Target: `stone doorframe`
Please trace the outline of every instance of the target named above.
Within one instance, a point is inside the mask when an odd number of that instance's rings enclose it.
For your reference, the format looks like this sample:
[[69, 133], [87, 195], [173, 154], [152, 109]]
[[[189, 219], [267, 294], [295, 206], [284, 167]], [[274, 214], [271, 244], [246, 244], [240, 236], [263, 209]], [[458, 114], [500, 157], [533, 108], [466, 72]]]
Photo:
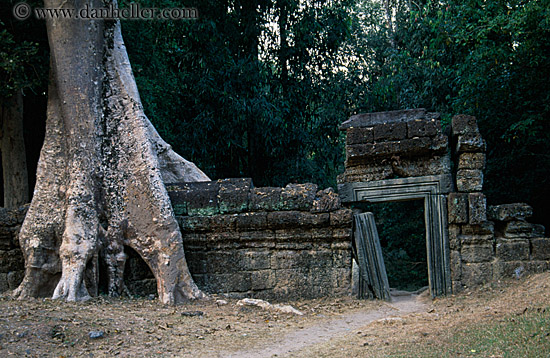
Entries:
[[436, 175], [430, 176], [416, 177], [365, 182], [342, 183], [338, 185], [339, 194], [343, 203], [350, 204], [357, 202], [368, 202], [375, 203], [400, 201], [420, 199], [424, 199], [428, 272], [430, 290], [432, 297], [448, 294], [452, 292], [451, 282], [449, 245], [448, 234], [446, 195], [453, 190], [452, 175]]

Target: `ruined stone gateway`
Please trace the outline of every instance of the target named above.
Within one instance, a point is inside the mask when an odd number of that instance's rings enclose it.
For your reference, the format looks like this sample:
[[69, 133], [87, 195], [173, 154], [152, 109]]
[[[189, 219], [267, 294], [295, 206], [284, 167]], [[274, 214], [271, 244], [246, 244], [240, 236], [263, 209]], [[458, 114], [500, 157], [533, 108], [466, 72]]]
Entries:
[[430, 113], [423, 109], [354, 115], [339, 128], [346, 132], [346, 156], [345, 171], [338, 179], [338, 189], [343, 203], [347, 205], [359, 202], [385, 202], [420, 199], [424, 200], [426, 232], [426, 241], [418, 244], [425, 245], [427, 250], [429, 283], [432, 296], [442, 295], [489, 282], [504, 277], [544, 271], [550, 268], [550, 239], [544, 237], [544, 227], [528, 223], [526, 219], [532, 215], [532, 208], [525, 204], [507, 204], [487, 208], [486, 198], [482, 191], [486, 144], [479, 131], [475, 117], [463, 115], [454, 116], [450, 127], [444, 134], [438, 113]]
[[[432, 296], [448, 294], [503, 278], [550, 270], [550, 239], [544, 236], [544, 227], [527, 222], [533, 209], [525, 203], [509, 204], [488, 207], [482, 190], [486, 145], [479, 131], [474, 116], [456, 115], [447, 129], [443, 131], [439, 115], [422, 109], [397, 111], [354, 115], [339, 128], [346, 133], [346, 154], [345, 171], [338, 178], [338, 194], [331, 189], [319, 190], [315, 184], [291, 184], [283, 188], [256, 188], [250, 179], [228, 179], [196, 183], [175, 183], [166, 185], [182, 234], [186, 259], [195, 282], [205, 292], [226, 294], [231, 297], [252, 297], [275, 300], [319, 297], [351, 294], [352, 288], [352, 269], [354, 233], [354, 215], [351, 209], [354, 203], [423, 200], [427, 239], [417, 244], [426, 246], [429, 283]], [[16, 234], [25, 215], [25, 208], [13, 211], [0, 208], [0, 291], [15, 289], [23, 277], [24, 265]], [[156, 292], [156, 282], [149, 269], [137, 253], [125, 247], [128, 256], [124, 277], [126, 285], [132, 294], [151, 294]], [[371, 297], [383, 298], [372, 292]]]

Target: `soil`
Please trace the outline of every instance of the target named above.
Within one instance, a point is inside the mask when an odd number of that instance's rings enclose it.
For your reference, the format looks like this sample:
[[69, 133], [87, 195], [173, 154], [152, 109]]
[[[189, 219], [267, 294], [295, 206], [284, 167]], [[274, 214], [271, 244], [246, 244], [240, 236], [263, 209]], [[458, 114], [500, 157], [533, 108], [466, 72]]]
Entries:
[[550, 306], [550, 271], [519, 280], [500, 282], [475, 290], [431, 301], [427, 295], [403, 294], [394, 297], [392, 302], [369, 301], [346, 297], [284, 302], [303, 312], [302, 316], [267, 310], [252, 306], [238, 306], [236, 300], [214, 295], [210, 300], [177, 306], [164, 306], [154, 299], [114, 299], [103, 297], [80, 303], [68, 303], [46, 299], [16, 301], [6, 295], [0, 299], [0, 357], [35, 357], [299, 357], [342, 357], [385, 356], [390, 348], [405, 344], [430, 344], [431, 340], [437, 340], [442, 327], [458, 327], [486, 320], [492, 320], [532, 308]]

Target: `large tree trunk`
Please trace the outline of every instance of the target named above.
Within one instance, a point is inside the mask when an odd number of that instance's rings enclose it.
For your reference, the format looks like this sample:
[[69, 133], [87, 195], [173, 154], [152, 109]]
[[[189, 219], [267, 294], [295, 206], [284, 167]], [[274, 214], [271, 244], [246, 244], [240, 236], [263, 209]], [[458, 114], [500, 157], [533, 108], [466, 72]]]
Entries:
[[[163, 303], [172, 304], [204, 296], [191, 279], [185, 259], [181, 235], [163, 182], [210, 180], [196, 166], [180, 157], [161, 139], [144, 114], [121, 34], [119, 21], [48, 19], [47, 26], [51, 55], [51, 67], [46, 135], [39, 162], [35, 194], [20, 233], [20, 241], [26, 261], [25, 278], [14, 294], [19, 297], [53, 296], [71, 301], [83, 300], [97, 292], [99, 263], [107, 265], [109, 295], [119, 295], [123, 288], [123, 275], [125, 260], [124, 245], [131, 247], [144, 259], [156, 277], [159, 297]], [[101, 1], [85, 1], [47, 0], [44, 7], [51, 8], [62, 6], [80, 8], [87, 2], [90, 6], [105, 7]]]
[[2, 158], [3, 181], [4, 197], [4, 207], [9, 208], [16, 208], [24, 204], [28, 203], [29, 195], [28, 179], [25, 147], [23, 131], [23, 100], [21, 92], [19, 90], [18, 93], [9, 99], [2, 105], [0, 117], [0, 147]]

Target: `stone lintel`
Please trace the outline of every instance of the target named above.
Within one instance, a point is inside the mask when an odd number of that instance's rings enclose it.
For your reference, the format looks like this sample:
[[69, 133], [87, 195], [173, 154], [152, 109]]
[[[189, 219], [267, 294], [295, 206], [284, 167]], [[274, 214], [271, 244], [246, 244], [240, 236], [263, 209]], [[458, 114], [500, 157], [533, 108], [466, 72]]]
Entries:
[[378, 124], [402, 122], [406, 122], [412, 120], [425, 118], [427, 110], [419, 107], [419, 109], [412, 109], [392, 111], [359, 114], [351, 116], [347, 121], [343, 122], [339, 128], [341, 131], [354, 127], [370, 127]]
[[446, 194], [453, 191], [452, 176], [448, 174], [440, 175], [395, 179], [389, 179], [377, 181], [365, 182], [343, 183], [338, 185], [338, 190], [342, 202], [348, 202], [367, 201], [371, 202], [392, 201], [419, 199], [423, 198], [428, 195], [433, 195]]

